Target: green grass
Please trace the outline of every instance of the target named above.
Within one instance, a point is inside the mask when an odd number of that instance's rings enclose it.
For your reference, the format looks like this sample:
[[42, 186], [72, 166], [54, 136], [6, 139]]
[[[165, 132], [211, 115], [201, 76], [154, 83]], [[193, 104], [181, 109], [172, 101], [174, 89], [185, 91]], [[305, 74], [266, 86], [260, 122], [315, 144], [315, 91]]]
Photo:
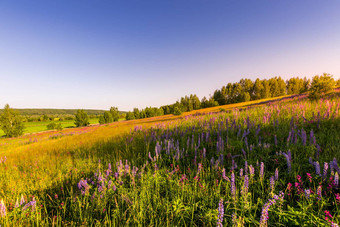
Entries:
[[[51, 132], [12, 139], [3, 139], [0, 144], [0, 208], [7, 207], [7, 214], [0, 214], [0, 225], [5, 226], [207, 226], [216, 226], [218, 219], [226, 226], [329, 226], [340, 221], [340, 190], [337, 181], [340, 171], [335, 168], [334, 157], [339, 161], [340, 95], [317, 101], [311, 101], [302, 97], [244, 108], [233, 105], [225, 106], [226, 111], [217, 113], [170, 116], [115, 123], [100, 126], [66, 129], [62, 133], [54, 132], [57, 136], [51, 137]], [[16, 205], [22, 198], [24, 202]], [[316, 170], [318, 165], [321, 173]], [[223, 205], [225, 209], [218, 209]]]
[[[47, 131], [47, 125], [51, 123], [53, 121], [48, 121], [46, 122], [25, 122], [25, 127], [24, 134], [31, 133], [35, 133], [45, 131]], [[59, 123], [61, 123], [63, 128], [71, 128], [75, 127], [74, 120], [65, 120], [63, 121], [54, 121], [58, 124]], [[89, 118], [90, 125], [97, 124], [98, 124], [98, 118], [91, 118], [90, 120]], [[5, 135], [3, 131], [1, 129], [0, 131], [0, 135], [1, 137]]]
[[[45, 122], [25, 122], [25, 127], [24, 134], [27, 134], [40, 132], [47, 131], [47, 125], [51, 123], [53, 121], [49, 121]], [[63, 121], [54, 121], [58, 124], [59, 123], [61, 123], [63, 128], [73, 128], [75, 127], [74, 120], [65, 120]], [[92, 125], [98, 124], [98, 118], [91, 118], [89, 119], [90, 125]], [[5, 135], [3, 131], [1, 129], [0, 131], [0, 137], [2, 137]], [[120, 118], [119, 121], [123, 121], [126, 119]]]

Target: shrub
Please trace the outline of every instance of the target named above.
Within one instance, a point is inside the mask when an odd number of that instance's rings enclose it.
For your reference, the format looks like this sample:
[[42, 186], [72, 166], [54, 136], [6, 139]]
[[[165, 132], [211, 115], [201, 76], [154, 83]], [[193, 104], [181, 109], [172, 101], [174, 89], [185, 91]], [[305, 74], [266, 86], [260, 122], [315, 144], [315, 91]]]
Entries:
[[7, 137], [13, 137], [22, 135], [25, 127], [24, 124], [23, 119], [18, 112], [13, 110], [8, 104], [6, 104], [3, 112], [0, 116], [0, 124], [2, 129]]
[[75, 122], [74, 122], [77, 128], [78, 127], [85, 126], [89, 125], [89, 119], [87, 113], [83, 110], [77, 110], [77, 112], [75, 116]]

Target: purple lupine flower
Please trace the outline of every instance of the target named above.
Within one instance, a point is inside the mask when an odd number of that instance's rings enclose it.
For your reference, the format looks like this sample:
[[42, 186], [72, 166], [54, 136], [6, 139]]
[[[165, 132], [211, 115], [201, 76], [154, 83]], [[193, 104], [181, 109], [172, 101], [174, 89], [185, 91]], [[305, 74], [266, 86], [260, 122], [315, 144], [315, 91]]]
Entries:
[[318, 186], [317, 191], [317, 195], [318, 195], [317, 199], [320, 200], [322, 199], [322, 186], [320, 186], [322, 185]]
[[260, 223], [260, 227], [268, 226], [267, 225], [267, 220], [269, 219], [268, 212], [269, 208], [274, 205], [276, 204], [277, 200], [283, 201], [283, 196], [285, 195], [281, 192], [280, 191], [280, 196], [274, 195], [275, 196], [271, 199], [269, 199], [267, 203], [265, 203], [262, 209]]
[[149, 158], [153, 163], [154, 159], [152, 157], [150, 151], [149, 153]]
[[312, 166], [313, 164], [313, 162], [312, 157], [309, 157], [309, 162]]
[[222, 174], [222, 178], [227, 181], [230, 182], [230, 180], [226, 175], [225, 167], [224, 169], [223, 167]]
[[320, 166], [318, 161], [314, 162], [314, 164], [315, 170], [317, 175], [321, 176], [320, 170]]
[[316, 143], [316, 141], [313, 130], [311, 130], [310, 133], [310, 144], [313, 145], [311, 144], [315, 145]]
[[264, 175], [264, 164], [265, 163], [261, 162], [260, 171], [260, 178], [263, 179]]
[[324, 164], [323, 175], [323, 179], [326, 179], [327, 177], [328, 168], [328, 164], [326, 161]]
[[196, 175], [198, 176], [203, 168], [202, 164], [200, 163], [198, 163], [198, 170]]
[[252, 177], [255, 173], [255, 169], [251, 164], [249, 167], [249, 172]]
[[223, 166], [224, 158], [223, 154], [220, 154], [219, 159], [218, 160], [221, 165], [222, 166]]
[[5, 217], [6, 215], [6, 208], [5, 204], [3, 200], [1, 200], [0, 205], [0, 217]]
[[241, 149], [244, 157], [246, 160], [246, 153], [243, 148]]
[[330, 161], [329, 164], [329, 166], [331, 174], [332, 176], [334, 174], [334, 170], [333, 161]]
[[306, 146], [307, 136], [305, 131], [303, 130], [305, 129], [301, 129], [301, 133], [303, 145]]
[[258, 125], [258, 126], [255, 133], [256, 137], [259, 133], [260, 131], [260, 125]]
[[272, 192], [274, 190], [275, 180], [274, 176], [271, 176], [270, 179], [270, 188]]
[[212, 157], [210, 161], [211, 166], [214, 166], [215, 162], [214, 157]]
[[34, 196], [32, 200], [30, 203], [31, 207], [32, 207], [32, 211], [34, 211], [36, 207], [36, 201]]
[[290, 141], [291, 135], [291, 131], [289, 131], [289, 134], [287, 140], [287, 145]]
[[32, 211], [34, 211], [36, 207], [36, 202], [34, 197], [33, 196], [33, 200], [25, 205], [22, 209], [23, 211], [30, 207], [31, 207]]
[[115, 192], [116, 190], [116, 186], [114, 184], [112, 187]]
[[243, 194], [245, 197], [248, 193], [249, 184], [249, 180], [248, 175], [245, 175], [244, 180], [243, 190]]
[[21, 205], [25, 203], [26, 202], [24, 196], [23, 195], [21, 196], [20, 205]]
[[338, 188], [339, 184], [339, 177], [338, 172], [336, 172], [334, 178], [335, 189], [336, 188]]
[[138, 170], [138, 167], [133, 166], [132, 173], [133, 178], [135, 178], [136, 174]]
[[241, 168], [240, 171], [239, 175], [240, 173], [240, 177], [244, 176], [243, 175], [243, 168]]
[[259, 136], [259, 139], [258, 146], [261, 146], [262, 142], [261, 144], [261, 136]]
[[233, 173], [232, 171], [231, 178], [231, 194], [234, 199], [236, 195], [235, 177], [234, 171]]
[[203, 148], [203, 157], [205, 160], [206, 156], [206, 148]]
[[267, 204], [266, 202], [262, 208], [260, 223], [260, 227], [264, 227], [267, 226], [267, 220], [269, 219], [268, 212], [269, 209], [271, 204], [269, 203], [271, 202], [267, 202]]
[[112, 180], [109, 180], [108, 184], [108, 188], [110, 188], [112, 184]]
[[224, 211], [223, 198], [222, 198], [219, 203], [218, 213], [217, 226], [218, 227], [223, 227], [223, 223]]
[[275, 180], [276, 182], [279, 178], [279, 172], [278, 168], [276, 168], [275, 173]]
[[286, 152], [289, 154], [283, 153], [283, 155], [285, 156], [287, 163], [287, 165], [288, 173], [292, 172], [291, 171], [291, 159], [289, 153], [290, 155], [290, 151]]
[[305, 195], [308, 200], [310, 197], [310, 189], [305, 189]]

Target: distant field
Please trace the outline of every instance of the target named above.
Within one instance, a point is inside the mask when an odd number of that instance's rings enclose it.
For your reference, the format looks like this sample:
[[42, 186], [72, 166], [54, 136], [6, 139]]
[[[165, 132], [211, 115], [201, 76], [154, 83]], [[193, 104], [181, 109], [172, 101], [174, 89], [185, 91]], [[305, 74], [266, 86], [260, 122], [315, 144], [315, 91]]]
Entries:
[[[47, 130], [47, 125], [51, 123], [53, 121], [49, 121], [47, 122], [25, 122], [26, 129], [25, 127], [25, 129], [24, 134], [29, 133], [33, 133], [45, 131]], [[74, 120], [65, 120], [63, 121], [56, 121], [57, 125], [59, 123], [61, 123], [63, 128], [71, 128], [75, 127]], [[89, 119], [91, 125], [99, 123], [98, 122], [98, 118], [91, 118], [93, 119]], [[1, 129], [0, 132], [0, 136], [4, 136], [4, 133]]]
[[[24, 134], [40, 132], [45, 131], [47, 131], [47, 125], [51, 123], [53, 121], [50, 121], [46, 122], [25, 122], [25, 126], [26, 126], [24, 133]], [[59, 123], [61, 123], [63, 128], [73, 128], [75, 127], [74, 120], [65, 120], [63, 121], [54, 121], [58, 124]], [[98, 118], [91, 118], [90, 120], [89, 118], [90, 125], [93, 125], [98, 124]], [[0, 137], [4, 136], [5, 135], [3, 131], [0, 128]], [[126, 119], [124, 119], [119, 119], [119, 121], [122, 121]]]

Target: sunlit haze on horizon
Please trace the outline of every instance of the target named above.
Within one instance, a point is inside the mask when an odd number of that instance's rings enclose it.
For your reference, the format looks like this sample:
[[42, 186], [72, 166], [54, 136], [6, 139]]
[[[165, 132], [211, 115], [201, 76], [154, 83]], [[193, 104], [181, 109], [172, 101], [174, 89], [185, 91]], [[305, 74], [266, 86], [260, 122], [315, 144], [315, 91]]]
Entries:
[[284, 79], [298, 76], [311, 78], [315, 75], [330, 73], [337, 80], [340, 76], [340, 0], [324, 1], [291, 1], [238, 1], [203, 1], [198, 0], [150, 1], [133, 0], [129, 1], [12, 1], [0, 1], [0, 109], [7, 103], [14, 108], [108, 109], [113, 105], [124, 111], [151, 106], [157, 107], [175, 102], [185, 95], [196, 94], [201, 98], [210, 94], [230, 82], [238, 82], [241, 78], [260, 79], [280, 76]]

